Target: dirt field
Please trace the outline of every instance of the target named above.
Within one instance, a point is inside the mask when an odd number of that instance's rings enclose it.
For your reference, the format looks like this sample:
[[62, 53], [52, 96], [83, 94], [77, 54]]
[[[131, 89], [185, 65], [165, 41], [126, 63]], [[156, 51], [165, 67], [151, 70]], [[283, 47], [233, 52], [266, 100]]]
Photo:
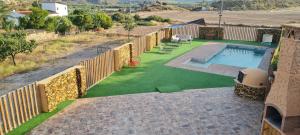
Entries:
[[[279, 26], [282, 24], [289, 23], [287, 22], [295, 21], [300, 22], [300, 7], [295, 8], [283, 9], [278, 10], [258, 11], [225, 11], [223, 17], [222, 23], [233, 24], [240, 24], [261, 25], [266, 25]], [[199, 12], [181, 11], [159, 11], [157, 12], [140, 12], [139, 15], [143, 16], [141, 17], [146, 17], [152, 15], [157, 15], [163, 17], [170, 18], [177, 21], [184, 22], [189, 22], [189, 21], [201, 18], [205, 18], [206, 22], [211, 23], [218, 23], [218, 17], [219, 19], [218, 12], [216, 11], [203, 11]]]
[[[89, 32], [91, 33], [82, 33], [78, 35], [72, 35], [64, 37], [59, 38], [59, 39], [41, 43], [39, 45], [32, 53], [27, 55], [23, 54], [19, 54], [16, 59], [17, 59], [18, 64], [16, 68], [11, 64], [11, 60], [7, 58], [7, 61], [0, 63], [0, 72], [2, 76], [5, 73], [10, 76], [0, 79], [0, 95], [1, 95], [31, 83], [41, 80], [79, 63], [81, 61], [98, 55], [97, 48], [103, 46], [113, 48], [122, 44], [127, 37], [107, 37], [100, 34]], [[45, 44], [47, 49], [47, 51], [43, 50]], [[15, 74], [9, 75], [14, 72], [20, 72]], [[5, 70], [13, 70], [11, 72]], [[33, 65], [28, 67], [28, 64]]]

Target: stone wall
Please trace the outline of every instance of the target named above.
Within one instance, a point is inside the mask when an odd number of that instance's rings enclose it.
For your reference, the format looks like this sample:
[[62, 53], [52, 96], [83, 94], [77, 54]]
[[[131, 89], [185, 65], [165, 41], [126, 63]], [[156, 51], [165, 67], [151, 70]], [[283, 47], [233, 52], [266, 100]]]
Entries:
[[223, 28], [215, 27], [200, 27], [199, 30], [199, 37], [200, 39], [213, 40], [222, 40], [224, 36], [224, 30]]
[[115, 71], [117, 71], [121, 70], [124, 66], [128, 65], [129, 61], [131, 57], [131, 55], [132, 47], [131, 49], [132, 43], [128, 43], [126, 44], [125, 44], [119, 47], [115, 48], [114, 49], [114, 59], [115, 67]]
[[236, 82], [235, 87], [235, 91], [234, 89], [235, 94], [239, 95], [237, 96], [245, 97], [249, 98], [253, 100], [264, 100], [265, 96], [265, 94], [266, 88], [264, 87], [260, 88], [256, 88], [248, 86], [247, 86], [236, 81], [234, 82]]
[[57, 107], [57, 105], [64, 101], [69, 100], [75, 99], [86, 94], [86, 88], [87, 90], [86, 84], [86, 80], [85, 76], [86, 76], [85, 68], [81, 66], [75, 66], [55, 75], [52, 76], [37, 83], [41, 98], [42, 110], [43, 112], [47, 112], [52, 111]]
[[257, 29], [257, 42], [262, 42], [263, 36], [265, 34], [269, 34], [273, 35], [273, 39], [272, 43], [277, 43], [275, 44], [279, 43], [281, 36], [281, 29], [279, 28], [261, 28]]

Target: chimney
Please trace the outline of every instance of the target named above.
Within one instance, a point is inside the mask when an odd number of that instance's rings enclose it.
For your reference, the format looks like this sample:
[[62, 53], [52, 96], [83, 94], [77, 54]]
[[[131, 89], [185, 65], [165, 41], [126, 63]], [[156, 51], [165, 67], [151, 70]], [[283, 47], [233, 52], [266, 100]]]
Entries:
[[279, 57], [278, 70], [275, 76], [275, 80], [268, 95], [266, 99], [262, 129], [262, 135], [281, 135], [300, 135], [300, 24], [289, 24], [283, 25], [283, 34], [281, 38], [280, 47], [280, 53]]

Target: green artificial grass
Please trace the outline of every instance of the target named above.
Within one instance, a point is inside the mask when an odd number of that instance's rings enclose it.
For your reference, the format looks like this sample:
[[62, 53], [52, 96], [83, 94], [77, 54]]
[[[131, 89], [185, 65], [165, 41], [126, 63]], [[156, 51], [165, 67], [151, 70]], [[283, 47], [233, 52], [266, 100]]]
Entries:
[[121, 71], [113, 73], [112, 75], [90, 89], [85, 97], [89, 97], [110, 96], [117, 95], [138, 93], [153, 92], [157, 92], [156, 88], [162, 86], [177, 85], [181, 90], [188, 89], [210, 88], [219, 87], [229, 87], [234, 85], [233, 77], [231, 77], [213, 74], [193, 71], [177, 68], [165, 66], [164, 64], [177, 57], [191, 50], [196, 47], [207, 44], [209, 42], [216, 42], [235, 43], [253, 45], [257, 45], [257, 42], [227, 41], [220, 41], [198, 40], [194, 40], [191, 45], [189, 44], [185, 44], [174, 49], [170, 53], [166, 54], [161, 54], [158, 48], [153, 49], [151, 52], [147, 52], [141, 55], [141, 63], [138, 67], [134, 68], [123, 68]]
[[34, 118], [26, 122], [19, 127], [8, 133], [7, 135], [21, 135], [25, 134], [29, 132], [34, 128], [46, 120], [60, 111], [75, 101], [73, 100], [68, 100], [70, 101], [61, 102], [63, 103], [59, 104], [57, 108], [51, 112], [46, 113], [42, 113], [38, 115]]
[[167, 93], [176, 92], [181, 90], [181, 88], [176, 85], [165, 85], [163, 86], [159, 86], [155, 89], [161, 93]]

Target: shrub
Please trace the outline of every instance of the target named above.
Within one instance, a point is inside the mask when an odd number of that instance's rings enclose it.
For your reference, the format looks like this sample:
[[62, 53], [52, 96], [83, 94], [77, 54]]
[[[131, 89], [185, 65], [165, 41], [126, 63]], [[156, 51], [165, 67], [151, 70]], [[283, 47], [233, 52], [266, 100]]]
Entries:
[[156, 26], [157, 24], [155, 22], [151, 21], [139, 21], [138, 20], [137, 25], [146, 26]]
[[26, 22], [29, 23], [25, 26], [28, 26], [24, 28], [32, 28], [37, 29], [44, 28], [45, 24], [45, 19], [48, 15], [48, 11], [42, 9], [37, 7], [33, 7], [32, 9], [31, 7], [32, 13], [28, 15], [29, 19], [30, 20]]
[[118, 13], [113, 14], [112, 16], [112, 20], [118, 22], [123, 22], [125, 19], [125, 15], [121, 13], [118, 12]]
[[153, 15], [148, 17], [144, 20], [151, 21], [164, 22], [169, 22], [172, 21], [168, 18], [166, 18], [166, 19], [159, 16]]
[[140, 21], [141, 19], [141, 18], [137, 13], [136, 15], [135, 13], [134, 18], [136, 21]]
[[56, 31], [58, 21], [59, 17], [48, 17], [45, 22], [45, 26], [46, 30], [52, 32]]
[[93, 18], [91, 14], [85, 11], [81, 10], [74, 10], [74, 12], [70, 15], [70, 19], [74, 25], [76, 25], [79, 29], [81, 31], [92, 29], [94, 26], [93, 22]]
[[279, 55], [275, 55], [272, 61], [271, 65], [274, 71], [277, 71], [277, 67], [279, 60]]
[[93, 16], [94, 28], [98, 28], [103, 27], [101, 28], [107, 29], [109, 28], [113, 25], [112, 18], [105, 13], [97, 13]]
[[73, 25], [71, 21], [67, 18], [65, 17], [61, 17], [58, 21], [57, 25], [56, 32], [61, 34], [64, 35], [68, 32], [70, 32], [71, 29]]

